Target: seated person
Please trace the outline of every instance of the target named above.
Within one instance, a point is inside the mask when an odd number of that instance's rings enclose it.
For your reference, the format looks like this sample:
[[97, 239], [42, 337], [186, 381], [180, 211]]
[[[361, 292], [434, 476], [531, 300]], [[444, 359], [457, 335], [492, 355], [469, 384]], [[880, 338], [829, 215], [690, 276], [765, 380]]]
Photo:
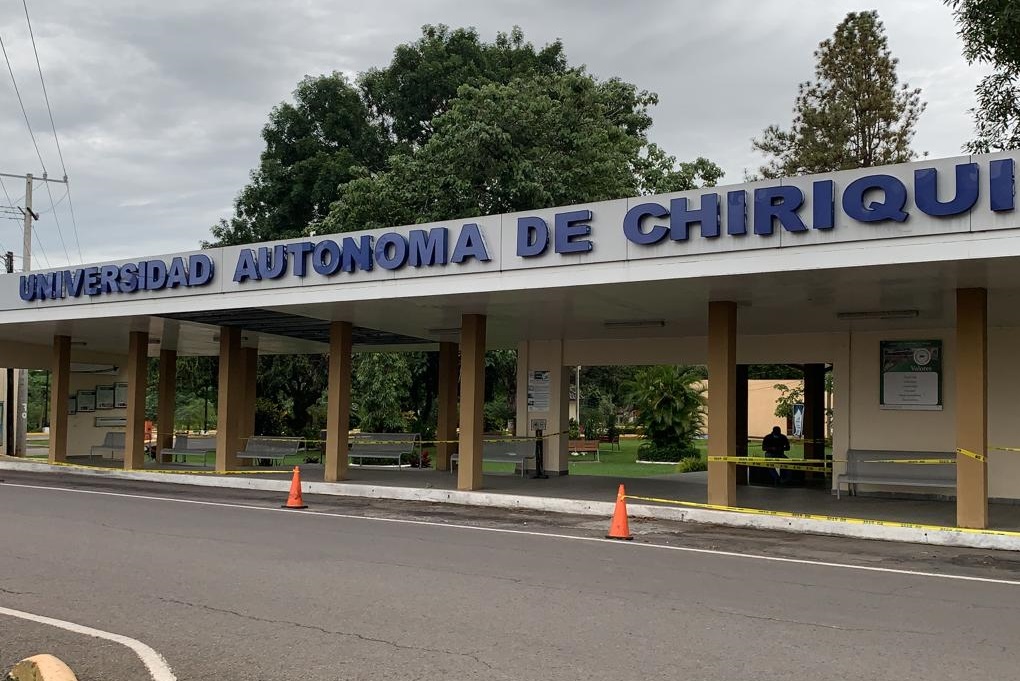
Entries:
[[[785, 453], [790, 450], [790, 443], [787, 437], [782, 433], [780, 426], [775, 426], [770, 434], [766, 435], [762, 441], [762, 448], [764, 452], [764, 456], [770, 458], [788, 458]], [[777, 484], [784, 482], [788, 478], [783, 474], [789, 472], [774, 468], [770, 468], [773, 480]]]

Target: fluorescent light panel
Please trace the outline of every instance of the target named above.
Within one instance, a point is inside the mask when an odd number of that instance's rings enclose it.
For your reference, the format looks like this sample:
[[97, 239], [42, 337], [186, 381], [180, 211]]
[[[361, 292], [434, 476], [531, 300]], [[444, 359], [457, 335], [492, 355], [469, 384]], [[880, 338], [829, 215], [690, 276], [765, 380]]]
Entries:
[[856, 320], [885, 319], [904, 319], [915, 318], [919, 316], [919, 311], [915, 309], [904, 309], [900, 310], [857, 311], [849, 312], [840, 312], [836, 314], [838, 319], [851, 321]]
[[658, 319], [658, 320], [605, 320], [603, 325], [607, 328], [639, 328], [656, 327], [660, 328], [665, 326], [665, 320]]

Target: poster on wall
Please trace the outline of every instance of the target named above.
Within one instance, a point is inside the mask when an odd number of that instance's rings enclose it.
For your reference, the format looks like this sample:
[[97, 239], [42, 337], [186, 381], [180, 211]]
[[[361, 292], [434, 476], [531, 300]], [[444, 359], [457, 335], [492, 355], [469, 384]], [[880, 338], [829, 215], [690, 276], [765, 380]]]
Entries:
[[96, 407], [96, 390], [79, 390], [77, 393], [77, 412], [94, 412]]
[[100, 385], [96, 387], [96, 409], [113, 409], [115, 400], [115, 391], [113, 385]]
[[793, 405], [792, 422], [793, 427], [792, 432], [793, 437], [798, 438], [803, 438], [804, 413], [805, 409], [805, 404], [798, 403]]
[[77, 397], [73, 395], [68, 398], [68, 415], [73, 415], [77, 413]]
[[922, 340], [918, 341], [882, 341], [880, 345], [880, 405], [881, 409], [904, 410], [942, 410], [942, 369], [943, 349], [941, 340]]
[[546, 370], [528, 371], [528, 410], [535, 412], [549, 412], [550, 400], [551, 372]]
[[115, 393], [114, 400], [114, 408], [127, 408], [128, 392], [128, 383], [114, 383], [114, 389]]

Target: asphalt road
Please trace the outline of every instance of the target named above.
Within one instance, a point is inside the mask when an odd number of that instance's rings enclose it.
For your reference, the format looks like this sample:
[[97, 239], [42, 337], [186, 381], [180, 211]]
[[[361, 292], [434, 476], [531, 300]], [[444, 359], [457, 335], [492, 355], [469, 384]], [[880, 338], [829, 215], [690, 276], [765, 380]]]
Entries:
[[[1020, 667], [1020, 585], [887, 572], [905, 570], [1020, 581], [1020, 555], [654, 523], [633, 525], [638, 540], [629, 544], [571, 539], [603, 535], [608, 521], [430, 505], [306, 497], [314, 514], [276, 511], [281, 500], [264, 493], [180, 487], [3, 472], [8, 484], [0, 485], [0, 605], [132, 637], [162, 653], [179, 679], [254, 680], [469, 679], [671, 679], [909, 679], [1016, 678]], [[0, 614], [0, 668], [34, 652], [50, 651], [70, 662], [82, 681], [150, 678], [134, 653], [120, 645]], [[858, 570], [817, 563], [849, 563], [878, 570]], [[721, 555], [720, 550], [760, 556]]]

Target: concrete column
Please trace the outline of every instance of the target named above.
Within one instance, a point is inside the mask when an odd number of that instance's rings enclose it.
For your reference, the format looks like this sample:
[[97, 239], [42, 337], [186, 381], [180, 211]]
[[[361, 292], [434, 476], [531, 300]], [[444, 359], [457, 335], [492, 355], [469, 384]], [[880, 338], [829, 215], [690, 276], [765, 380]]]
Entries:
[[157, 452], [157, 460], [161, 462], [169, 462], [170, 455], [164, 456], [163, 451], [172, 448], [175, 428], [176, 387], [177, 369], [177, 354], [176, 350], [161, 349], [159, 360], [159, 376], [157, 414], [158, 437], [156, 442]]
[[217, 411], [216, 471], [224, 471], [234, 469], [238, 466], [237, 452], [241, 451], [243, 444], [241, 429], [243, 424], [244, 376], [241, 347], [241, 329], [234, 327], [220, 327], [220, 334]]
[[[956, 447], [987, 456], [987, 292], [983, 289], [958, 289], [957, 293], [956, 314]], [[988, 524], [988, 500], [987, 463], [962, 454], [957, 454], [957, 525], [967, 528], [986, 528]]]
[[258, 348], [253, 347], [241, 347], [241, 363], [243, 370], [243, 405], [241, 413], [241, 419], [240, 434], [242, 438], [242, 442], [255, 434], [255, 422], [257, 391]]
[[482, 487], [482, 447], [485, 369], [486, 316], [476, 314], [466, 314], [462, 316], [460, 381], [461, 393], [461, 402], [458, 469], [458, 490], [476, 490]]
[[145, 411], [147, 371], [148, 331], [131, 331], [129, 335], [129, 344], [127, 364], [128, 397], [127, 402], [127, 419], [125, 441], [124, 470], [144, 469], [145, 447]]
[[344, 321], [333, 321], [330, 326], [330, 346], [328, 375], [326, 440], [324, 453], [325, 465], [324, 480], [329, 483], [347, 479], [349, 455], [349, 431], [351, 406], [352, 358], [352, 323]]
[[[736, 366], [736, 303], [719, 301], [709, 303], [708, 356], [708, 368], [709, 384], [708, 406], [710, 425], [708, 456], [734, 456], [737, 447]], [[708, 462], [708, 502], [712, 504], [732, 506], [736, 504], [736, 464], [728, 462]]]
[[[48, 461], [51, 463], [66, 462], [67, 458], [68, 412], [68, 399], [70, 395], [70, 336], [59, 335], [54, 337], [51, 371], [50, 406], [50, 424]], [[8, 429], [14, 424], [8, 423]]]
[[458, 376], [458, 345], [450, 342], [441, 342], [439, 346], [438, 381], [438, 412], [436, 438], [439, 442], [436, 447], [435, 464], [436, 470], [449, 470], [451, 454], [455, 451], [456, 444], [450, 441], [456, 439], [458, 418], [457, 408]]
[[[736, 435], [735, 456], [748, 456], [748, 365], [742, 364], [736, 366], [736, 392], [735, 396], [736, 408]], [[736, 480], [738, 485], [746, 485], [748, 481], [748, 473], [750, 469], [746, 466], [736, 465]]]
[[[564, 344], [562, 340], [541, 340], [521, 343], [518, 349], [517, 397], [518, 434], [524, 436], [535, 436], [535, 430], [531, 428], [533, 420], [545, 421], [543, 450], [545, 472], [551, 475], [567, 475], [569, 471], [569, 458], [567, 450], [569, 438], [569, 384], [574, 368], [565, 366], [564, 357]], [[549, 379], [548, 406], [542, 406], [536, 397], [535, 403], [529, 404], [529, 377], [539, 371]]]
[[803, 435], [805, 459], [823, 459], [825, 448], [825, 365], [815, 363], [803, 365], [804, 381], [804, 412]]

